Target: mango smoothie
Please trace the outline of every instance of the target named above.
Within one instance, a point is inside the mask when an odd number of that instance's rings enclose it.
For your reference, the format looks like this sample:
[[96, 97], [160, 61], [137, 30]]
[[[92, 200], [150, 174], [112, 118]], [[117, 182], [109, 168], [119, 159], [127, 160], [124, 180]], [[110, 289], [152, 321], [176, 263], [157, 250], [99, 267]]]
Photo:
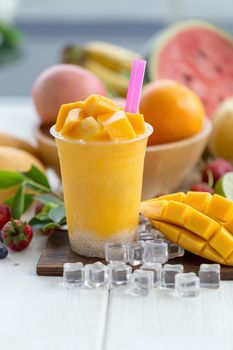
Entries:
[[152, 128], [144, 122], [143, 115], [126, 113], [113, 102], [104, 97], [93, 95], [84, 101], [62, 105], [58, 116], [56, 126], [51, 129], [51, 133], [55, 137], [58, 148], [61, 170], [68, 227], [70, 243], [73, 251], [79, 254], [87, 256], [104, 257], [104, 242], [121, 240], [127, 242], [134, 240], [138, 222], [145, 151], [148, 137], [152, 133]]

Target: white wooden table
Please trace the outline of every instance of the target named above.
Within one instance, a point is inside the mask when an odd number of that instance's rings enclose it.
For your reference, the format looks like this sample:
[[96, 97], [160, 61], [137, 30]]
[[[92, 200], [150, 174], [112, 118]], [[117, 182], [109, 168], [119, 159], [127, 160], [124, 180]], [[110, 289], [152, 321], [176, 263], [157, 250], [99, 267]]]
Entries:
[[[233, 350], [233, 282], [222, 282], [221, 289], [217, 291], [203, 290], [200, 297], [192, 300], [178, 300], [169, 293], [156, 290], [148, 297], [135, 297], [125, 294], [123, 290], [114, 290], [110, 292], [104, 289], [92, 290], [67, 290], [61, 287], [61, 278], [49, 278], [36, 276], [35, 267], [41, 251], [47, 239], [39, 235], [34, 238], [32, 243], [28, 249], [20, 253], [10, 253], [8, 258], [0, 261], [0, 350], [132, 350], [152, 349], [225, 350]], [[33, 129], [37, 120], [30, 100], [23, 98], [0, 98], [0, 131], [9, 131], [16, 135], [33, 140]]]

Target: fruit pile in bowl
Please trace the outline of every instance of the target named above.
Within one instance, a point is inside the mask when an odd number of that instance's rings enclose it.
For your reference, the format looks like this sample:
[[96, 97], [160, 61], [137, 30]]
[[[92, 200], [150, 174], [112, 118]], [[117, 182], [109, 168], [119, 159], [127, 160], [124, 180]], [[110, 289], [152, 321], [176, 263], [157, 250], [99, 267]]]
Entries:
[[[209, 149], [213, 156], [218, 156], [233, 160], [233, 145], [230, 137], [229, 102], [226, 107], [225, 99], [233, 95], [233, 90], [231, 81], [233, 57], [233, 41], [229, 35], [205, 22], [189, 22], [179, 23], [164, 30], [151, 39], [145, 47], [147, 63], [147, 80], [143, 88], [140, 106], [140, 112], [144, 115], [145, 121], [153, 126], [154, 131], [149, 140], [145, 160], [145, 164], [143, 188], [143, 199], [149, 198], [160, 193], [168, 193], [182, 187], [184, 182], [192, 171], [200, 158], [208, 142], [212, 127], [214, 129], [209, 141]], [[101, 42], [90, 42], [83, 45], [77, 45], [66, 47], [63, 52], [63, 63], [49, 68], [42, 73], [35, 82], [33, 89], [33, 97], [36, 110], [41, 122], [36, 135], [39, 147], [40, 156], [46, 166], [51, 167], [59, 174], [59, 163], [55, 144], [49, 133], [49, 129], [55, 122], [61, 104], [84, 100], [91, 94], [96, 94], [113, 97], [120, 106], [124, 107], [125, 100], [132, 60], [138, 58], [139, 54], [113, 44]], [[216, 47], [221, 48], [216, 53]], [[222, 101], [225, 105], [220, 108]]]

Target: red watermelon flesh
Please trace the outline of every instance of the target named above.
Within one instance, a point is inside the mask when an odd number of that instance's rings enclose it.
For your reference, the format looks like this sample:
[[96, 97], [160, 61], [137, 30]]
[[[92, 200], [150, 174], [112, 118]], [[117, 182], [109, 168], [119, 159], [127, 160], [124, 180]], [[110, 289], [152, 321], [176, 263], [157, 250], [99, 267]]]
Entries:
[[203, 27], [193, 27], [179, 32], [169, 39], [161, 49], [158, 62], [156, 79], [172, 79], [177, 80], [189, 87], [200, 96], [205, 106], [207, 115], [211, 117], [213, 112], [219, 103], [229, 96], [233, 96], [233, 42], [230, 38], [215, 30]]

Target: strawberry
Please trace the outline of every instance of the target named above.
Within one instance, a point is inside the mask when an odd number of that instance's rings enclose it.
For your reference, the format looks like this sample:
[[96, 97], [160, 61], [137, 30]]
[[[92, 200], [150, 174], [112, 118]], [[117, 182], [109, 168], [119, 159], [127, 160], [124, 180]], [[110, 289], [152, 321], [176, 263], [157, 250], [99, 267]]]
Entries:
[[9, 206], [4, 204], [0, 204], [0, 231], [6, 223], [11, 220], [11, 210]]
[[192, 191], [203, 192], [208, 192], [212, 194], [214, 192], [213, 188], [212, 188], [206, 183], [195, 183], [197, 184], [193, 184], [190, 190]]
[[26, 222], [21, 221], [23, 220], [18, 220], [10, 219], [12, 220], [5, 224], [2, 230], [2, 235], [3, 243], [11, 249], [15, 251], [20, 251], [26, 248], [29, 244], [31, 240], [33, 235], [33, 231], [31, 226]]

